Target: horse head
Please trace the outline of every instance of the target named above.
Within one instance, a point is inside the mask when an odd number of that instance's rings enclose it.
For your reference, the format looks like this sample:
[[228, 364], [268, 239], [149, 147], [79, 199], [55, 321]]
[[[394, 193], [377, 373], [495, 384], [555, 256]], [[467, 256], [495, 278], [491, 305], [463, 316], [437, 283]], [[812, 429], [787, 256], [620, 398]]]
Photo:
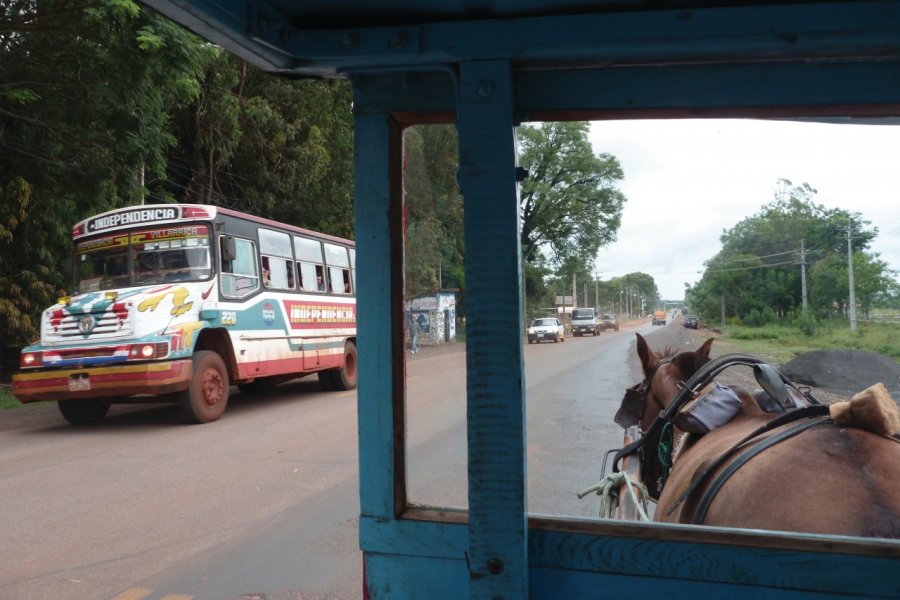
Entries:
[[[615, 422], [624, 428], [639, 425], [642, 435], [646, 435], [646, 448], [659, 448], [662, 432], [658, 426], [652, 433], [650, 426], [661, 412], [665, 409], [677, 394], [679, 384], [686, 381], [709, 360], [709, 354], [714, 337], [710, 338], [695, 351], [674, 353], [667, 348], [660, 353], [653, 352], [641, 334], [636, 334], [637, 352], [641, 361], [644, 378], [642, 382], [628, 389], [614, 418]], [[642, 476], [645, 482], [657, 482], [657, 485], [648, 485], [649, 494], [654, 500], [658, 498], [669, 467], [662, 465], [658, 451], [641, 451], [640, 458]]]
[[667, 348], [659, 353], [652, 351], [643, 336], [636, 334], [637, 353], [641, 361], [644, 378], [642, 382], [628, 389], [614, 418], [615, 422], [624, 428], [640, 424], [641, 431], [648, 432], [649, 426], [662, 410], [666, 408], [678, 391], [678, 384], [687, 380], [701, 367], [709, 361], [709, 354], [714, 338], [710, 338], [695, 351], [691, 351], [675, 353]]

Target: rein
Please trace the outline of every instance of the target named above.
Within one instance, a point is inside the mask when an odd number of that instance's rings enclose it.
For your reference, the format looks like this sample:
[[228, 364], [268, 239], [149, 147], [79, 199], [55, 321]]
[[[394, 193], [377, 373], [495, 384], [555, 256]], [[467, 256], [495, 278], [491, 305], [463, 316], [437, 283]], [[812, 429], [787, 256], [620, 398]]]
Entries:
[[700, 486], [704, 484], [719, 467], [757, 437], [793, 422], [794, 426], [753, 445], [728, 466], [713, 482], [711, 486], [705, 491], [692, 518], [692, 524], [702, 524], [710, 504], [726, 481], [742, 466], [752, 458], [769, 448], [814, 426], [832, 422], [829, 415], [829, 407], [824, 405], [813, 405], [783, 414], [761, 426], [740, 440], [697, 475], [687, 489], [675, 502], [667, 514], [671, 514], [674, 510], [691, 496]]
[[[663, 436], [674, 428], [674, 419], [681, 409], [704, 387], [716, 376], [728, 367], [735, 366], [749, 366], [755, 369], [764, 364], [768, 372], [777, 374], [784, 384], [793, 385], [782, 374], [760, 359], [749, 355], [739, 354], [728, 354], [711, 360], [702, 366], [684, 383], [679, 382], [678, 391], [669, 405], [658, 414], [641, 438], [616, 451], [613, 460], [613, 472], [618, 473], [621, 459], [641, 451], [644, 445], [653, 440], [662, 440], [657, 442], [658, 459], [662, 467], [662, 473], [657, 483], [657, 490], [661, 492], [672, 464], [671, 456], [672, 448], [671, 442], [667, 444]], [[780, 421], [782, 424], [807, 416], [799, 414], [795, 417], [788, 417], [797, 413], [803, 413], [809, 409], [829, 410], [810, 397], [813, 405], [809, 407], [792, 411], [774, 419], [766, 425], [778, 426], [773, 424]], [[637, 392], [646, 396], [653, 376], [658, 368], [665, 363], [659, 363], [645, 381], [626, 392]], [[732, 448], [725, 456], [732, 454], [737, 448]], [[719, 464], [726, 458], [720, 457], [715, 464]], [[687, 492], [678, 502], [682, 502], [687, 496]], [[745, 443], [750, 437], [738, 443]], [[693, 485], [689, 492], [696, 488]]]

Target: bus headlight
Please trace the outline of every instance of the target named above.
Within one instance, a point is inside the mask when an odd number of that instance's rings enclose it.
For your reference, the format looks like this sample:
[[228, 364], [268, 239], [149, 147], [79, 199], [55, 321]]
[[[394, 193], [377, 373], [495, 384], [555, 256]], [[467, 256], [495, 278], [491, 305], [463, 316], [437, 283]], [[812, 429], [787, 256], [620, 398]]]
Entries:
[[24, 368], [33, 367], [37, 367], [42, 366], [43, 362], [42, 353], [38, 352], [27, 352], [21, 354], [20, 361], [20, 366]]
[[168, 344], [165, 342], [155, 342], [157, 343], [136, 344], [130, 347], [129, 352], [129, 359], [149, 359], [163, 357], [168, 354]]

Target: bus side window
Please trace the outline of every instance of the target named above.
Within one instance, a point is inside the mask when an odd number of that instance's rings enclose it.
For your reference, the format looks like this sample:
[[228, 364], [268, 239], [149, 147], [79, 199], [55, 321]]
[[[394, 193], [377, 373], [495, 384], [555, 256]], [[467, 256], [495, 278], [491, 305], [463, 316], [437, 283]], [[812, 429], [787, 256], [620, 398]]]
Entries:
[[261, 227], [258, 231], [259, 242], [263, 265], [263, 285], [267, 288], [284, 290], [293, 289], [294, 285], [293, 270], [293, 253], [290, 234]]
[[349, 269], [344, 269], [337, 267], [329, 266], [328, 270], [330, 286], [330, 292], [338, 294], [350, 294], [350, 274]]
[[325, 278], [324, 263], [321, 243], [315, 240], [294, 236], [294, 248], [300, 289], [307, 291], [325, 291]]
[[256, 247], [253, 241], [244, 239], [222, 237], [221, 242], [221, 287], [223, 296], [237, 298], [246, 296], [258, 289], [260, 285], [257, 267]]
[[294, 285], [293, 263], [291, 261], [277, 257], [262, 256], [263, 272], [263, 285], [267, 288], [286, 290], [293, 289]]
[[330, 292], [338, 294], [351, 294], [350, 261], [347, 247], [325, 242], [324, 246], [326, 261], [328, 268], [328, 279], [330, 283]]

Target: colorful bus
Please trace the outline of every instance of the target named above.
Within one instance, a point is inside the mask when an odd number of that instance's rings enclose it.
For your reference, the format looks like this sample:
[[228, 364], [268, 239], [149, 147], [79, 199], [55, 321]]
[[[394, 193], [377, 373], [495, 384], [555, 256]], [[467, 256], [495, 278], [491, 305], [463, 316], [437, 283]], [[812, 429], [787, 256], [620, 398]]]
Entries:
[[179, 403], [188, 421], [202, 423], [217, 420], [226, 408], [231, 384], [246, 392], [262, 391], [288, 380], [315, 373], [325, 389], [355, 389], [357, 374], [354, 242], [222, 208], [204, 205], [168, 204], [121, 208], [86, 219], [74, 226], [74, 292], [43, 312], [39, 342], [22, 349], [20, 369], [13, 377], [13, 393], [21, 402], [56, 401], [64, 418], [74, 425], [101, 421], [113, 403], [162, 401]]

